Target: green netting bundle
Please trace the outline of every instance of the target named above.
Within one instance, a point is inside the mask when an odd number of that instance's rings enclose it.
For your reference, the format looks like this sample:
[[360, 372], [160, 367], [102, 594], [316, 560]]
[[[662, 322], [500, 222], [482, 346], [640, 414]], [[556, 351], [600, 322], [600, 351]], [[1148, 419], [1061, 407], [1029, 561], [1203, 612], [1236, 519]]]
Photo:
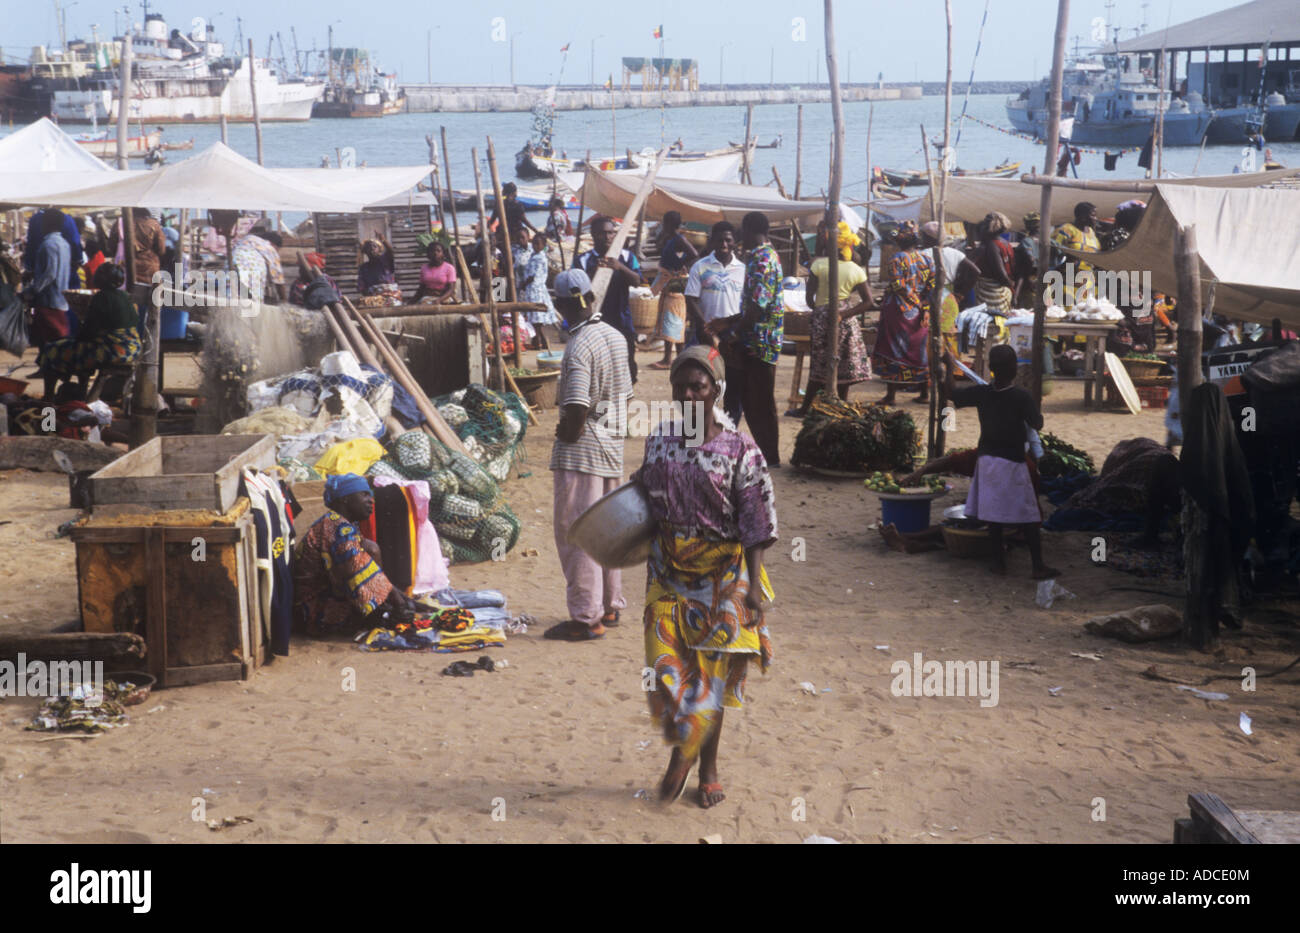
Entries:
[[477, 384], [432, 401], [464, 443], [473, 460], [485, 466], [491, 464], [491, 473], [499, 482], [507, 479], [510, 464], [520, 455], [528, 421], [528, 411], [523, 399], [512, 393], [499, 393]]

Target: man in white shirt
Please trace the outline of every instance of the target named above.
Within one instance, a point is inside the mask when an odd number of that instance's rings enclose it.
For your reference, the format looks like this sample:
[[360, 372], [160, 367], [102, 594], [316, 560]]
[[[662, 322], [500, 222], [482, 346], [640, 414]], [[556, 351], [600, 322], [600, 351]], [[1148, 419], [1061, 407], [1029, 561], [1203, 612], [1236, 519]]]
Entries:
[[720, 221], [712, 227], [710, 244], [713, 250], [693, 264], [689, 272], [685, 292], [688, 315], [694, 331], [694, 338], [687, 345], [708, 341], [716, 346], [716, 339], [706, 334], [704, 325], [710, 321], [740, 314], [746, 264], [735, 255], [735, 229], [728, 221]]

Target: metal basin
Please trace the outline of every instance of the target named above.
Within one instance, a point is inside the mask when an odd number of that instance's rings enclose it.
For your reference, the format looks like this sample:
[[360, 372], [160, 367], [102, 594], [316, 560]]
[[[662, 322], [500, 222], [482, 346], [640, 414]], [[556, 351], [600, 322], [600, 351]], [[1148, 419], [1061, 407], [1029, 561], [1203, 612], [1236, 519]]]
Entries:
[[622, 568], [644, 563], [649, 555], [650, 544], [657, 531], [657, 523], [651, 514], [648, 496], [639, 484], [630, 482], [619, 487], [602, 498], [581, 515], [570, 527], [567, 541], [579, 547], [602, 566], [608, 568]]

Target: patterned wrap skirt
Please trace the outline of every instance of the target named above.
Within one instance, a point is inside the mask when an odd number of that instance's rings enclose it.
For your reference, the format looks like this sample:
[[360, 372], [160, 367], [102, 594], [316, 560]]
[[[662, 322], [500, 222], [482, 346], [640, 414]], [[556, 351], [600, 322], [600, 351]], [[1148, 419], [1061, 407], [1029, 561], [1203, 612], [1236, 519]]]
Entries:
[[990, 278], [980, 277], [976, 283], [976, 295], [979, 301], [985, 304], [989, 311], [1006, 312], [1010, 310], [1013, 302], [1013, 293], [1011, 289]]
[[107, 365], [128, 365], [134, 363], [141, 351], [142, 346], [138, 330], [133, 327], [106, 332], [88, 341], [67, 337], [51, 341], [42, 348], [36, 359], [43, 375], [65, 379], [93, 373]]
[[[744, 604], [750, 585], [743, 547], [739, 542], [714, 540], [685, 534], [664, 525], [653, 542], [647, 568], [647, 587], [644, 629], [647, 668], [654, 671], [654, 689], [648, 693], [651, 713], [663, 731], [666, 740], [690, 760], [698, 756], [702, 745], [712, 732], [723, 709], [742, 707], [748, 664], [757, 660], [765, 673], [774, 654], [762, 613], [756, 614]], [[765, 594], [771, 596], [765, 571], [759, 581]]]
[[[860, 383], [869, 380], [872, 375], [871, 364], [862, 335], [860, 317], [856, 316], [840, 322], [839, 345], [839, 357], [836, 375], [837, 385]], [[810, 380], [824, 383], [827, 375], [826, 342], [831, 313], [826, 305], [816, 308], [810, 319]], [[843, 310], [854, 305], [853, 299], [839, 302], [838, 310]]]

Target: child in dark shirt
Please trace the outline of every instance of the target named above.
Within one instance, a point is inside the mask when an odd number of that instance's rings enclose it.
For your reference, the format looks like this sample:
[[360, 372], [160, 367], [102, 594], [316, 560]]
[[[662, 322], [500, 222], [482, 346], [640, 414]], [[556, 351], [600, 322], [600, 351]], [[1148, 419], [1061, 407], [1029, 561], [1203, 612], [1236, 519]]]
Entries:
[[1057, 576], [1060, 572], [1045, 565], [1042, 558], [1041, 537], [1041, 512], [1025, 457], [1026, 427], [1042, 430], [1043, 417], [1030, 394], [1014, 384], [1017, 362], [1014, 348], [1001, 344], [990, 352], [989, 363], [994, 379], [993, 384], [954, 389], [951, 354], [944, 355], [946, 392], [956, 407], [977, 406], [981, 430], [977, 449], [978, 458], [966, 505], [966, 516], [988, 523], [993, 554], [993, 571], [1001, 576], [1007, 573], [1002, 531], [1004, 525], [1020, 526], [1029, 547], [1034, 579], [1045, 579]]

